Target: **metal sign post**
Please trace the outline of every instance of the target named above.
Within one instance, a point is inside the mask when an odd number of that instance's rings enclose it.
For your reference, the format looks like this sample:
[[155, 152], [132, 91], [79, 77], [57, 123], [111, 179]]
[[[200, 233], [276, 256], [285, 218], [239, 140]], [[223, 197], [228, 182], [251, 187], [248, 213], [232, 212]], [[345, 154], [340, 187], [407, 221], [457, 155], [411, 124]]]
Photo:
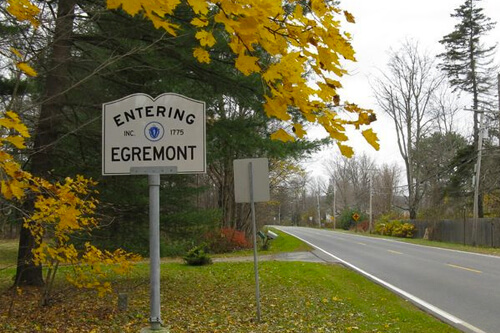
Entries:
[[234, 172], [235, 200], [238, 203], [250, 203], [251, 207], [253, 242], [254, 265], [256, 308], [257, 320], [259, 323], [261, 319], [260, 294], [258, 268], [257, 243], [257, 231], [255, 213], [255, 202], [264, 202], [270, 200], [269, 181], [268, 158], [259, 158], [257, 159], [242, 159], [233, 161]]
[[173, 174], [177, 173], [177, 167], [141, 168], [136, 167], [131, 169], [131, 174], [148, 174], [149, 200], [149, 227], [150, 271], [150, 327], [141, 329], [141, 333], [155, 332], [158, 333], [169, 333], [169, 329], [162, 327], [161, 312], [160, 285], [160, 196], [160, 173]]
[[261, 318], [260, 299], [259, 277], [258, 272], [257, 244], [256, 240], [257, 236], [255, 213], [254, 189], [253, 174], [253, 164], [251, 161], [248, 165], [249, 182], [250, 186], [249, 185], [249, 190], [251, 209], [252, 222], [253, 240], [254, 269], [255, 280], [256, 308], [257, 322], [260, 322]]
[[149, 218], [150, 255], [150, 323], [152, 331], [157, 331], [161, 329], [162, 322], [161, 319], [160, 296], [160, 230], [159, 221], [160, 199], [159, 187], [160, 187], [160, 174], [148, 174], [149, 198]]

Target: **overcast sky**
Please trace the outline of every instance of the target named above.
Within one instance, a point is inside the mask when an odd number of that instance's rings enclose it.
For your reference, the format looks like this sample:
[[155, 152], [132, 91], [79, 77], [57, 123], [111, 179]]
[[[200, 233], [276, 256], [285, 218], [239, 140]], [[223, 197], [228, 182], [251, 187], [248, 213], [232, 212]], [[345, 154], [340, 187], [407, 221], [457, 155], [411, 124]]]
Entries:
[[[466, 0], [341, 0], [342, 8], [351, 12], [356, 17], [356, 23], [344, 26], [352, 35], [353, 39], [352, 44], [356, 52], [357, 62], [348, 66], [350, 75], [341, 80], [344, 86], [341, 96], [344, 100], [356, 103], [365, 108], [370, 108], [376, 111], [378, 120], [373, 127], [380, 137], [381, 149], [377, 152], [361, 139], [359, 135], [354, 134], [352, 144], [358, 154], [365, 152], [376, 159], [378, 165], [385, 162], [394, 163], [402, 163], [397, 147], [394, 129], [390, 119], [379, 111], [375, 102], [370, 84], [370, 80], [386, 67], [389, 58], [388, 53], [391, 48], [396, 49], [407, 39], [418, 41], [419, 45], [431, 54], [439, 54], [444, 50], [439, 42], [443, 36], [453, 31], [454, 27], [459, 21], [449, 15]], [[479, 3], [484, 10], [484, 14], [498, 24], [490, 33], [486, 41], [488, 45], [499, 44], [497, 51], [497, 63], [500, 64], [500, 0], [483, 0]], [[326, 148], [321, 154], [315, 155], [310, 163], [306, 163], [306, 167], [315, 176], [321, 176], [322, 172], [321, 160], [327, 159], [339, 154], [338, 149], [334, 148]], [[465, 122], [472, 122], [472, 115], [464, 113], [458, 116]], [[313, 137], [326, 136], [326, 132], [316, 131], [310, 131]]]

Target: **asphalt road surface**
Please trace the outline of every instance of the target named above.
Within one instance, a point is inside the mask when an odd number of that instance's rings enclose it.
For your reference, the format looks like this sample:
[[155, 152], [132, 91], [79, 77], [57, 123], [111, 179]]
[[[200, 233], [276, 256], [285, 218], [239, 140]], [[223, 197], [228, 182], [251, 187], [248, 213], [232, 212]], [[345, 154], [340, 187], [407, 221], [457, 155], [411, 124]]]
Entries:
[[500, 333], [500, 257], [469, 253], [410, 244], [386, 239], [368, 237], [319, 229], [275, 226], [276, 228], [299, 238], [339, 261], [414, 303], [420, 307], [465, 332], [475, 332]]

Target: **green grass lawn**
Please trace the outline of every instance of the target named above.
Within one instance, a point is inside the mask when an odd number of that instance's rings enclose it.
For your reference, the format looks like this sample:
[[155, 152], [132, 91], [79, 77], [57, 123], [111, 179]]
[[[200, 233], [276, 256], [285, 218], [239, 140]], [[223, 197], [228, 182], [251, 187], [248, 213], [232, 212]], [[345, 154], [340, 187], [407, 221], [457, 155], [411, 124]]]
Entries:
[[[276, 332], [460, 332], [420, 310], [413, 305], [356, 273], [341, 266], [315, 263], [264, 261], [259, 264], [261, 295], [262, 321], [256, 323], [255, 289], [252, 262], [223, 262], [201, 267], [192, 267], [177, 263], [162, 263], [162, 316], [171, 333], [190, 332], [257, 332], [261, 333]], [[51, 304], [43, 308], [38, 305], [40, 290], [33, 288], [11, 289], [17, 250], [17, 241], [0, 240], [0, 332], [139, 332], [141, 328], [148, 327], [149, 307], [149, 266], [144, 263], [138, 264], [134, 272], [126, 277], [115, 277], [112, 281], [114, 292], [102, 298], [97, 297], [94, 291], [76, 289], [65, 282], [63, 276], [71, 267], [63, 267], [60, 272]], [[273, 229], [280, 236], [271, 242], [269, 250], [259, 252], [263, 254], [312, 250], [309, 246], [289, 235]], [[117, 295], [119, 291], [127, 293], [130, 305], [126, 311], [117, 311]], [[419, 240], [408, 240], [421, 244], [464, 250], [471, 249], [460, 245], [431, 242]], [[232, 255], [251, 255], [251, 250], [237, 252]], [[496, 250], [486, 253], [494, 254]]]
[[[162, 264], [162, 312], [164, 321], [172, 333], [185, 332], [365, 332], [459, 332], [416, 308], [407, 302], [361, 276], [341, 266], [312, 263], [292, 262], [261, 262], [260, 267], [262, 322], [256, 323], [253, 271], [253, 263], [221, 263], [200, 267], [192, 267], [176, 263]], [[20, 294], [9, 292], [0, 294], [0, 304], [12, 304], [12, 313], [7, 317], [7, 306], [0, 308], [0, 332], [138, 332], [141, 327], [148, 327], [149, 305], [148, 269], [147, 264], [140, 264], [132, 275], [126, 278], [115, 278], [114, 285], [117, 290], [129, 294], [129, 309], [120, 313], [116, 308], [116, 293], [98, 299], [93, 292], [77, 290], [59, 282], [53, 305], [41, 308], [36, 304], [37, 291], [33, 289], [22, 290]]]
[[17, 254], [19, 242], [18, 240], [0, 240], [0, 269], [14, 265], [17, 259]]
[[[192, 267], [177, 263], [162, 263], [161, 291], [162, 295], [162, 316], [171, 333], [190, 332], [263, 332], [426, 332], [459, 332], [420, 310], [413, 305], [343, 266], [313, 263], [269, 261], [259, 263], [261, 295], [262, 322], [256, 322], [255, 290], [253, 264], [249, 262], [228, 262], [199, 267]], [[0, 269], [0, 332], [139, 332], [141, 328], [148, 326], [149, 308], [149, 266], [141, 262], [132, 274], [126, 277], [115, 277], [113, 281], [114, 292], [102, 298], [97, 297], [94, 291], [80, 290], [70, 286], [63, 279], [64, 272], [70, 271], [71, 267], [64, 267], [60, 273], [51, 306], [41, 308], [38, 304], [41, 292], [35, 288], [11, 289], [12, 277], [15, 272], [15, 267]], [[310, 250], [309, 246], [286, 234], [273, 230], [280, 236], [272, 241], [270, 249], [260, 254]], [[14, 263], [17, 243], [0, 241], [1, 256], [0, 263], [7, 265]], [[121, 312], [117, 310], [117, 292], [127, 292], [129, 299], [129, 309]]]

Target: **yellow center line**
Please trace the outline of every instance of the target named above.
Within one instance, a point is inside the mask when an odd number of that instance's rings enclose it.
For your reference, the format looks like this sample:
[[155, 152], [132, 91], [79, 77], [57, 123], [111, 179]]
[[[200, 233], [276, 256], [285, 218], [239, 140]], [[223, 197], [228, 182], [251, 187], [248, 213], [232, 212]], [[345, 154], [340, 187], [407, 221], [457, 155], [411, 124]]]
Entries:
[[395, 254], [402, 254], [404, 253], [392, 250], [386, 250], [389, 252]]
[[464, 270], [476, 273], [482, 273], [482, 271], [477, 270], [461, 266], [450, 264], [446, 264], [447, 266], [455, 268]]
[[367, 246], [367, 244], [361, 242], [357, 242], [357, 244]]

